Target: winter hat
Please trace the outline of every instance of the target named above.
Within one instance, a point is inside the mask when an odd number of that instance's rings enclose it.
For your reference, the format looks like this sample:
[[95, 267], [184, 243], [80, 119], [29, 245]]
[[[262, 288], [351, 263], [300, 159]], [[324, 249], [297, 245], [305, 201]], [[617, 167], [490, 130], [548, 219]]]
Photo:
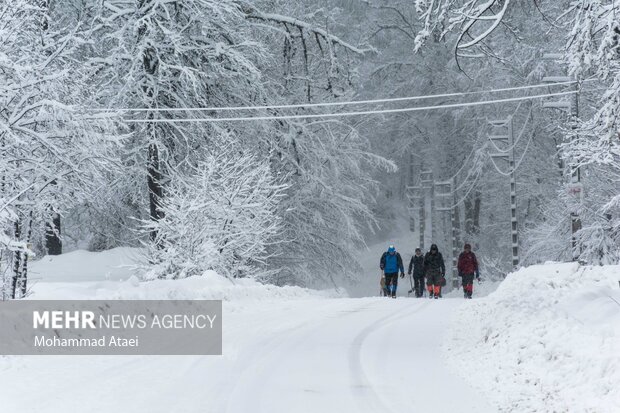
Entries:
[[464, 245], [464, 249], [470, 249], [471, 251], [471, 245], [469, 243], [465, 243]]
[[388, 253], [392, 253], [396, 251], [395, 247], [392, 245], [391, 244], [388, 248]]

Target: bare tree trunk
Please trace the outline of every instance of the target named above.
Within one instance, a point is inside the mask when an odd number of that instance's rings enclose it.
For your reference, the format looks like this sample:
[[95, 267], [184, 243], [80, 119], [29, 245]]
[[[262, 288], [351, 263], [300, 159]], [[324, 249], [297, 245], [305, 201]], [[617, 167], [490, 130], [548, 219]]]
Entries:
[[461, 230], [460, 213], [460, 209], [458, 205], [457, 204], [454, 208], [454, 212], [455, 216], [454, 225], [456, 229], [455, 231], [456, 239], [456, 243], [459, 247], [460, 246], [462, 245], [461, 236]]
[[[5, 277], [6, 272], [0, 268], [0, 272], [2, 275], [2, 283], [1, 287], [2, 293], [2, 302], [9, 298], [9, 287], [8, 282]], [[0, 157], [5, 158], [6, 154], [5, 145], [6, 145], [5, 138], [5, 133], [4, 131], [1, 135], [0, 144]], [[6, 172], [2, 170], [2, 174], [0, 178], [0, 195], [5, 195], [6, 177]], [[2, 266], [4, 258], [4, 251], [0, 251], [0, 267]], [[8, 270], [9, 262], [7, 257], [7, 272]], [[10, 253], [8, 256], [10, 257]]]
[[[48, 255], [58, 255], [62, 254], [62, 242], [60, 238], [61, 232], [61, 217], [50, 204], [48, 208], [52, 214], [52, 222], [46, 224], [46, 231], [45, 235], [46, 243], [46, 247]], [[41, 40], [43, 45], [45, 46], [45, 33], [49, 30], [50, 11], [52, 4], [52, 0], [41, 0], [40, 5], [41, 9], [46, 10], [41, 22], [41, 28], [42, 32]], [[55, 180], [50, 185], [56, 187], [57, 183]], [[52, 53], [48, 51], [45, 54], [49, 56]], [[30, 224], [31, 227], [32, 222]]]
[[[156, 139], [156, 127], [154, 123], [147, 123], [147, 135], [149, 143], [148, 147], [147, 170], [147, 183], [149, 194], [149, 200], [150, 218], [154, 221], [158, 221], [164, 217], [160, 207], [163, 194], [161, 167], [159, 150]], [[158, 61], [156, 56], [156, 52], [152, 47], [148, 47], [143, 51], [142, 62], [144, 71], [151, 83], [156, 75], [158, 67]], [[148, 106], [152, 108], [155, 97], [153, 87], [147, 80], [142, 88], [147, 98]], [[142, 9], [147, 9], [149, 0], [141, 0], [138, 6]], [[152, 241], [157, 241], [158, 230], [151, 230], [150, 237]], [[145, 33], [147, 27], [141, 26], [138, 35], [141, 38]], [[153, 114], [148, 112], [148, 118], [153, 120]]]
[[[22, 252], [21, 267], [19, 282], [18, 282], [21, 293], [21, 297], [25, 297], [27, 290], [28, 261], [28, 251]], [[33, 213], [32, 209], [29, 214], [28, 232], [27, 232], [25, 241], [28, 249], [30, 249], [30, 243], [32, 236]]]
[[[20, 278], [22, 252], [18, 250], [13, 252], [13, 272], [12, 283], [11, 298], [14, 299], [16, 298], [17, 285]], [[21, 226], [19, 218], [14, 222], [14, 239], [19, 240], [21, 233]]]
[[472, 234], [478, 235], [480, 231], [480, 222], [481, 200], [481, 193], [476, 189], [474, 197], [473, 219], [472, 226]]
[[[159, 150], [156, 143], [150, 143], [148, 149], [147, 180], [149, 195], [150, 217], [152, 221], [158, 221], [164, 217], [160, 207], [160, 203], [163, 196], [163, 189], [161, 183], [161, 178], [159, 154]], [[150, 236], [151, 240], [155, 241], [158, 235], [157, 230], [152, 230]]]
[[472, 234], [473, 222], [473, 215], [474, 207], [472, 201], [470, 197], [469, 197], [464, 201], [465, 213], [465, 234], [468, 235]]
[[467, 198], [464, 203], [465, 209], [465, 230], [466, 234], [471, 235], [475, 235], [479, 234], [480, 230], [480, 222], [481, 200], [481, 195], [480, 191], [476, 190], [473, 195]]
[[62, 254], [62, 242], [60, 237], [61, 233], [61, 216], [50, 207], [53, 212], [52, 219], [52, 223], [46, 223], [46, 232], [45, 236], [46, 242], [46, 247], [48, 255], [58, 255]]
[[[560, 182], [564, 179], [564, 161], [562, 158], [561, 151], [557, 150], [556, 155], [558, 170]], [[559, 149], [561, 145], [561, 141], [560, 143], [557, 138], [553, 137], [554, 144], [556, 149]]]

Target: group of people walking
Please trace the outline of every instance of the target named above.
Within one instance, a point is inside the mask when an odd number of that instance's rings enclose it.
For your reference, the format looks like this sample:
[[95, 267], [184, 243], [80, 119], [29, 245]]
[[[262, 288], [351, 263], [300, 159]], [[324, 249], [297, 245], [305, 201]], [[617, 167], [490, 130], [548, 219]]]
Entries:
[[[420, 248], [416, 248], [408, 266], [408, 275], [412, 277], [412, 289], [417, 297], [424, 297], [424, 282], [430, 298], [442, 298], [442, 288], [446, 285], [444, 260], [436, 244], [432, 244], [429, 250], [424, 256]], [[382, 272], [381, 285], [383, 295], [389, 297], [396, 298], [396, 292], [398, 284], [398, 276], [400, 271], [400, 277], [404, 278], [404, 268], [402, 258], [394, 246], [390, 245], [387, 251], [382, 254], [380, 261], [380, 268]], [[480, 281], [479, 269], [476, 255], [472, 252], [470, 243], [465, 243], [463, 252], [460, 253], [457, 266], [458, 274], [462, 281], [463, 292], [465, 298], [472, 298], [474, 277]]]

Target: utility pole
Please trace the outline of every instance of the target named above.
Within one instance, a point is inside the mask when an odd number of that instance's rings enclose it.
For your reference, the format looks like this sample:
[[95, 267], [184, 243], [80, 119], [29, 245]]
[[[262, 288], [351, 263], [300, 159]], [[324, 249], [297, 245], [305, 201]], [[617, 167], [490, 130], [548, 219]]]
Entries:
[[455, 175], [452, 180], [452, 185], [451, 189], [453, 196], [453, 201], [451, 213], [452, 243], [452, 262], [453, 282], [453, 286], [456, 290], [459, 285], [458, 273], [457, 264], [458, 258], [459, 244], [458, 233], [460, 229], [460, 222], [459, 211], [457, 203], [457, 196], [456, 192], [457, 184], [457, 179]]
[[[456, 271], [456, 255], [455, 246], [456, 242], [455, 237], [455, 205], [453, 205], [454, 193], [454, 188], [453, 184], [455, 177], [451, 180], [445, 181], [438, 181], [434, 183], [435, 189], [435, 195], [437, 198], [437, 202], [439, 205], [436, 209], [437, 212], [442, 214], [443, 219], [447, 213], [449, 215], [451, 226], [452, 250], [452, 288], [458, 288], [458, 277]], [[442, 219], [442, 223], [447, 220]]]
[[[510, 177], [510, 206], [511, 228], [511, 243], [512, 265], [513, 269], [519, 266], [519, 249], [518, 230], [517, 209], [516, 188], [514, 146], [513, 121], [512, 115], [505, 119], [488, 121], [493, 129], [493, 133], [489, 135], [489, 139], [498, 149], [497, 142], [504, 146], [508, 150], [490, 154], [492, 159], [502, 159], [507, 161], [509, 165]], [[500, 128], [505, 128], [505, 134], [494, 134]]]
[[[581, 251], [575, 235], [582, 228], [582, 224], [578, 212], [579, 209], [583, 203], [583, 199], [584, 189], [581, 180], [581, 172], [579, 166], [569, 165], [570, 175], [570, 180], [568, 186], [568, 190], [569, 194], [577, 198], [578, 207], [573, 209], [570, 214], [571, 224], [571, 235], [572, 257], [573, 261], [578, 261]], [[563, 100], [543, 103], [543, 108], [551, 108], [565, 110], [569, 115], [570, 121], [574, 124], [578, 117], [579, 112], [578, 108], [579, 96], [579, 83], [574, 79], [569, 76], [544, 76], [541, 81], [552, 83], [576, 81], [573, 86], [575, 93], [571, 95], [570, 100]], [[564, 56], [560, 53], [547, 53], [543, 55], [543, 59], [550, 60], [557, 62], [561, 61]]]
[[420, 248], [425, 252], [425, 240], [429, 239], [432, 240], [433, 224], [433, 209], [434, 205], [433, 196], [433, 176], [432, 171], [426, 170], [421, 172], [421, 178], [420, 183], [422, 190], [422, 206], [420, 212]]
[[423, 239], [424, 226], [422, 216], [424, 211], [423, 202], [423, 198], [422, 187], [418, 185], [411, 185], [407, 187], [408, 206], [409, 218], [410, 231], [415, 233], [415, 223], [417, 218], [420, 240], [424, 240]]
[[415, 228], [416, 216], [419, 216], [419, 200], [421, 196], [420, 192], [421, 190], [420, 186], [415, 186], [414, 171], [414, 155], [411, 151], [409, 159], [409, 175], [408, 184], [406, 188], [406, 193], [408, 200], [409, 224], [409, 228], [411, 232], [415, 232]]

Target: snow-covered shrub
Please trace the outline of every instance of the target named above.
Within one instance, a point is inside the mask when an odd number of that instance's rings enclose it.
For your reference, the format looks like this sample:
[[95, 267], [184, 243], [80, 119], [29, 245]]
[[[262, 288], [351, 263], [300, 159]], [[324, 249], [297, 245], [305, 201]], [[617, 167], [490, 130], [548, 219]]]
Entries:
[[[582, 180], [585, 190], [585, 195], [580, 205], [578, 198], [568, 194], [569, 184], [565, 184], [564, 188], [557, 192], [557, 198], [548, 201], [543, 210], [543, 221], [525, 230], [523, 238], [523, 264], [539, 264], [549, 260], [556, 261], [569, 261], [576, 257], [581, 262], [594, 265], [609, 264], [616, 264], [620, 262], [620, 226], [618, 218], [620, 209], [616, 196], [606, 203], [609, 196], [614, 192], [616, 183], [611, 179], [605, 178], [604, 174], [590, 170], [588, 174], [583, 174]], [[571, 233], [571, 212], [577, 212], [581, 222], [581, 229], [574, 234]], [[577, 245], [573, 251], [573, 236]]]
[[542, 213], [543, 219], [535, 225], [525, 228], [522, 233], [522, 250], [521, 263], [524, 265], [541, 264], [548, 260], [555, 261], [568, 261], [571, 259], [570, 240], [570, 215], [565, 200], [559, 199], [549, 201], [544, 207]]
[[480, 258], [479, 263], [480, 270], [480, 274], [484, 279], [495, 282], [503, 280], [507, 274], [505, 270], [505, 260], [498, 256], [485, 256]]
[[612, 226], [615, 225], [610, 221], [598, 220], [591, 223], [578, 233], [579, 242], [582, 248], [580, 259], [588, 263], [597, 264], [617, 264], [620, 260], [620, 234], [617, 228], [614, 230]]
[[278, 239], [282, 223], [275, 213], [285, 188], [272, 173], [268, 163], [254, 155], [240, 151], [230, 146], [218, 149], [217, 153], [208, 155], [194, 167], [192, 173], [179, 174], [170, 185], [161, 205], [163, 216], [158, 222], [150, 221], [145, 223], [144, 230], [158, 235], [148, 246], [149, 262], [153, 264], [145, 278], [183, 278], [195, 275], [201, 275], [208, 269], [229, 277], [262, 277], [269, 273], [262, 265], [270, 255], [268, 246], [283, 240]]
[[584, 224], [582, 228], [576, 235], [580, 248], [580, 260], [594, 265], [616, 264], [620, 263], [620, 195], [613, 196], [611, 200], [605, 204], [605, 202], [613, 191], [618, 189], [614, 189], [610, 186], [604, 189], [598, 188], [593, 188], [593, 190], [589, 191], [586, 203], [580, 215], [584, 217]]

